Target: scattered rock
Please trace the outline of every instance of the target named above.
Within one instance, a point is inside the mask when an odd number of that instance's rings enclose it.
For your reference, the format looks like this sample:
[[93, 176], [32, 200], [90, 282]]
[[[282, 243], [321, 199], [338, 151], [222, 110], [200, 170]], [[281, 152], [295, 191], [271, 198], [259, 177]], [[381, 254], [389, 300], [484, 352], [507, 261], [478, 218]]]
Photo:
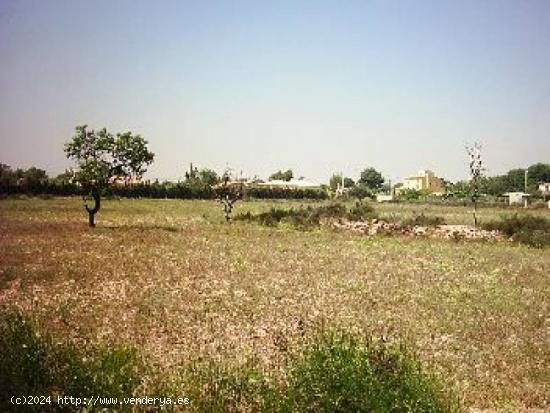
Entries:
[[392, 223], [376, 219], [374, 219], [369, 222], [357, 221], [347, 221], [343, 220], [335, 221], [331, 221], [329, 224], [335, 228], [369, 236], [373, 236], [382, 233], [392, 233], [415, 237], [424, 237], [429, 236], [434, 238], [451, 239], [455, 240], [468, 239], [500, 240], [504, 237], [497, 231], [489, 231], [465, 225], [440, 225], [434, 228], [422, 226], [408, 226], [397, 223]]
[[436, 237], [450, 239], [476, 239], [499, 240], [503, 238], [501, 234], [497, 231], [489, 231], [481, 229], [477, 229], [473, 227], [464, 225], [440, 225], [435, 229], [434, 234]]

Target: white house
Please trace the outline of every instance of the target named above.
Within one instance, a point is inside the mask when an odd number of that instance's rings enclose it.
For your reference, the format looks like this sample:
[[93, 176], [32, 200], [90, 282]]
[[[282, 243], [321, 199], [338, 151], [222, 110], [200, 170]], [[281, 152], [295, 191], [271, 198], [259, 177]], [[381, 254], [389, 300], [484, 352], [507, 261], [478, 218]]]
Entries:
[[391, 194], [377, 194], [376, 197], [377, 202], [391, 202], [393, 199], [393, 195]]
[[257, 186], [262, 187], [280, 188], [291, 189], [304, 189], [309, 188], [313, 189], [322, 187], [319, 183], [313, 182], [309, 182], [302, 179], [292, 179], [289, 181], [277, 180], [273, 180], [265, 182], [256, 183]]
[[399, 189], [408, 189], [420, 191], [427, 191], [431, 193], [440, 194], [445, 194], [445, 189], [442, 180], [436, 176], [434, 172], [429, 170], [421, 170], [416, 176], [412, 176], [404, 179], [402, 187]]
[[548, 183], [540, 183], [538, 187], [538, 190], [545, 196], [546, 196], [550, 195], [550, 182], [546, 182]]
[[503, 195], [509, 198], [509, 205], [522, 205], [522, 204], [526, 205], [528, 198], [530, 195], [526, 193], [522, 192], [508, 192]]

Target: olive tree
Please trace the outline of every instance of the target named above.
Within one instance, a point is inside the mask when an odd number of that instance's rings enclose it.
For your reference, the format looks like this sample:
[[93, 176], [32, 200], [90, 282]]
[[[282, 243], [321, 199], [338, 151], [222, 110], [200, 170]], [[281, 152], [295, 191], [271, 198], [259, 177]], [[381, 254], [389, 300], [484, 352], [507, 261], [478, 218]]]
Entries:
[[94, 205], [90, 207], [85, 200], [85, 208], [89, 216], [89, 227], [95, 227], [95, 214], [100, 210], [100, 202], [101, 190], [109, 185], [113, 178], [132, 179], [141, 178], [148, 166], [153, 162], [154, 154], [148, 150], [148, 143], [142, 136], [129, 132], [117, 133], [115, 137], [104, 128], [96, 132], [92, 129], [88, 129], [87, 125], [75, 127], [75, 133], [71, 140], [65, 144], [65, 155], [76, 162], [75, 181], [81, 185], [85, 193], [93, 199]]

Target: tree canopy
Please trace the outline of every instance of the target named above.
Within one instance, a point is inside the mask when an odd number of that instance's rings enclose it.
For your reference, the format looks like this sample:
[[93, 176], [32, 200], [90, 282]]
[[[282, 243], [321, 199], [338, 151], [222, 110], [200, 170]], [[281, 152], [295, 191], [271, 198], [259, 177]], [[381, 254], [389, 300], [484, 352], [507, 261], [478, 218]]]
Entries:
[[528, 184], [537, 184], [546, 182], [546, 183], [550, 182], [550, 164], [537, 163], [528, 167]]
[[94, 215], [100, 210], [100, 189], [106, 186], [110, 183], [111, 178], [140, 178], [154, 159], [154, 154], [148, 150], [147, 142], [141, 135], [135, 135], [130, 132], [119, 133], [114, 136], [104, 128], [97, 132], [87, 129], [87, 125], [75, 127], [75, 133], [71, 141], [65, 144], [65, 152], [67, 157], [76, 161], [77, 167], [75, 174], [75, 180], [83, 186], [85, 190], [90, 191], [95, 206], [91, 207], [85, 202], [85, 208], [89, 215], [89, 227], [95, 227]]
[[218, 174], [214, 170], [206, 168], [199, 169], [194, 167], [190, 172], [186, 172], [185, 177], [186, 182], [194, 185], [198, 185], [211, 186], [216, 184], [220, 182], [220, 178]]
[[89, 130], [86, 124], [75, 128], [75, 133], [70, 142], [65, 145], [65, 152], [67, 157], [76, 161], [77, 167], [75, 174], [75, 180], [86, 187], [102, 187], [108, 184], [109, 180], [114, 177], [131, 178], [140, 178], [154, 159], [154, 154], [148, 150], [147, 141], [140, 135], [135, 135], [131, 132], [117, 133], [115, 137], [104, 128], [98, 131]]
[[384, 183], [384, 179], [381, 173], [374, 168], [370, 167], [365, 169], [361, 172], [360, 177], [358, 183], [366, 186], [371, 189], [380, 189]]
[[293, 170], [289, 169], [285, 171], [280, 170], [276, 172], [269, 177], [269, 180], [275, 180], [290, 181], [293, 177]]
[[[342, 183], [342, 174], [337, 173], [332, 175], [329, 181], [329, 186], [333, 191], [337, 189], [339, 184], [340, 186]], [[348, 177], [344, 177], [343, 180], [345, 189], [346, 188], [351, 188], [356, 185], [353, 179]]]

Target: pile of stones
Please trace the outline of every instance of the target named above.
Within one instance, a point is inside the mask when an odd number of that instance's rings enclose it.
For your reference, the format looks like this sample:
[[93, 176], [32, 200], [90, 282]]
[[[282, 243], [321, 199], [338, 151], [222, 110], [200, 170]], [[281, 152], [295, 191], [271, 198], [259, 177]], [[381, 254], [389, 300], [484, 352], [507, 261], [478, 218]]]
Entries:
[[501, 233], [495, 230], [491, 231], [480, 229], [465, 225], [441, 225], [434, 229], [434, 235], [440, 238], [453, 239], [476, 239], [499, 240], [504, 239]]
[[331, 222], [331, 226], [337, 229], [349, 231], [362, 235], [373, 236], [379, 234], [394, 234], [415, 237], [428, 237], [459, 240], [460, 239], [474, 239], [499, 240], [503, 238], [501, 234], [497, 231], [490, 231], [479, 229], [465, 225], [439, 225], [435, 227], [419, 226], [409, 226], [398, 223], [388, 222], [376, 219], [369, 221], [358, 221], [336, 220]]

